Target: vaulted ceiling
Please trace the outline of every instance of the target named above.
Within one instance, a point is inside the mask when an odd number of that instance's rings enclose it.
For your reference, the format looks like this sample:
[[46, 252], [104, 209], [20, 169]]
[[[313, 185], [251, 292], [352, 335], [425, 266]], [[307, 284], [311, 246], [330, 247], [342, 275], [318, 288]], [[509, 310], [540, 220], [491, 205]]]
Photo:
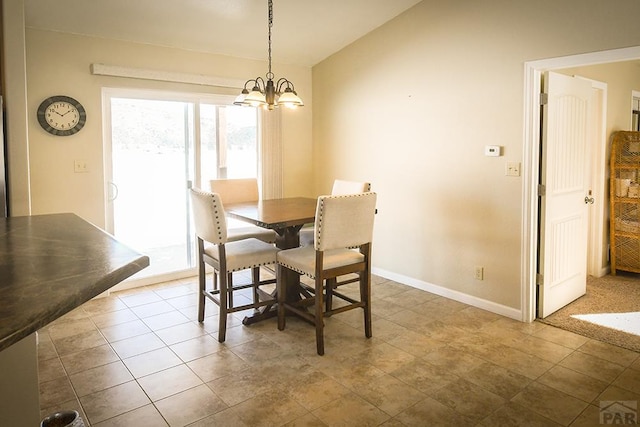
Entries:
[[[267, 0], [25, 0], [25, 18], [27, 27], [55, 31], [72, 33], [256, 59], [267, 59]], [[273, 61], [305, 66], [314, 65], [418, 3], [421, 0], [274, 0], [273, 43]]]

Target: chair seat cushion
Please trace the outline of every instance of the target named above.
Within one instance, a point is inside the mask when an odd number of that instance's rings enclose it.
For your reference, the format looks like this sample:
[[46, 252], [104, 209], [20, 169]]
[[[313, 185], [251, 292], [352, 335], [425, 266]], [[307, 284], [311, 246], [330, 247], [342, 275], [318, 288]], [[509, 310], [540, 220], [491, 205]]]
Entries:
[[[277, 255], [277, 262], [281, 265], [302, 274], [315, 278], [315, 260], [316, 252], [313, 246], [306, 246], [297, 248], [285, 250], [281, 250]], [[355, 264], [364, 261], [364, 255], [355, 250], [345, 249], [334, 249], [325, 251], [324, 252], [323, 264], [324, 270]]]
[[[254, 238], [250, 238], [241, 240], [225, 243], [227, 267], [228, 272], [238, 271], [275, 263], [276, 261], [276, 255], [280, 250], [273, 245]], [[218, 245], [209, 245], [205, 247], [204, 253], [213, 258], [219, 261], [219, 249]]]
[[227, 241], [229, 242], [236, 241], [249, 238], [253, 238], [269, 243], [275, 243], [276, 239], [276, 235], [275, 231], [255, 226], [245, 226], [247, 227], [229, 228], [227, 230]]

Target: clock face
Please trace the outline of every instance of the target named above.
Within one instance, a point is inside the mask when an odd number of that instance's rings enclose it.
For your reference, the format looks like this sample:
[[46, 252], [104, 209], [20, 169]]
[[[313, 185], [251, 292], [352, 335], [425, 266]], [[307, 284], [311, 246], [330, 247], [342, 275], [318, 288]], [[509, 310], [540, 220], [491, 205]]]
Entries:
[[61, 136], [66, 136], [75, 134], [83, 127], [86, 121], [86, 112], [80, 103], [72, 98], [64, 96], [55, 96], [45, 99], [40, 105], [37, 112], [39, 124], [48, 132], [54, 135]]

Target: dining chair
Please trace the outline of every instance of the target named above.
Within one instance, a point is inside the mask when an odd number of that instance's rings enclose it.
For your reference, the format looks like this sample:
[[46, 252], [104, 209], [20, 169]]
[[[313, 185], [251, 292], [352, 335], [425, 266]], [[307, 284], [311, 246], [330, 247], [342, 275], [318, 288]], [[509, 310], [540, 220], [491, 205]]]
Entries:
[[[333, 185], [331, 195], [343, 195], [367, 192], [371, 191], [371, 184], [368, 182], [350, 181], [335, 179]], [[312, 227], [301, 228], [299, 235], [300, 237], [300, 246], [313, 246], [314, 234]]]
[[[224, 208], [219, 194], [192, 188], [190, 191], [192, 204], [195, 233], [197, 237], [199, 293], [198, 300], [198, 322], [204, 322], [205, 300], [209, 299], [219, 306], [219, 319], [218, 342], [225, 342], [227, 315], [230, 313], [275, 304], [275, 298], [260, 287], [273, 282], [273, 280], [260, 280], [260, 266], [276, 264], [276, 255], [279, 250], [272, 244], [253, 238], [229, 241]], [[252, 302], [247, 304], [234, 305], [234, 292], [245, 288], [252, 288]], [[252, 279], [250, 284], [234, 285], [232, 272], [251, 269]], [[206, 289], [206, 264], [214, 269], [212, 289]]]
[[[315, 238], [313, 247], [307, 246], [278, 251], [277, 259], [278, 329], [285, 330], [285, 311], [290, 311], [313, 323], [316, 329], [316, 346], [318, 355], [324, 355], [324, 318], [344, 311], [360, 308], [364, 310], [364, 329], [366, 338], [372, 337], [371, 316], [371, 246], [377, 194], [372, 192], [356, 194], [318, 197], [314, 227]], [[286, 301], [287, 282], [281, 279], [287, 268], [314, 280], [314, 287], [297, 302]], [[340, 292], [334, 287], [325, 285], [341, 276], [354, 274], [358, 275], [360, 299], [357, 299]], [[326, 309], [323, 298], [338, 297], [347, 304], [334, 308]], [[332, 293], [325, 296], [325, 290]], [[313, 309], [306, 310], [313, 304]]]
[[[209, 181], [211, 192], [219, 194], [224, 205], [247, 202], [259, 201], [259, 192], [257, 178], [247, 178], [245, 179], [215, 179]], [[275, 243], [276, 239], [276, 235], [275, 231], [251, 225], [247, 225], [240, 227], [232, 227], [228, 228], [228, 241], [234, 241], [246, 238], [255, 238], [270, 243]]]

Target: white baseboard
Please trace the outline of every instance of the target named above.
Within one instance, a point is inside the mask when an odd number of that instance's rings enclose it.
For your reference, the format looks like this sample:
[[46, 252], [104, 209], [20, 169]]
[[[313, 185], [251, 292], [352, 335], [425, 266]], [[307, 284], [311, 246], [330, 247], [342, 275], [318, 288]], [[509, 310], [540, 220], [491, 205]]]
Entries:
[[523, 314], [521, 310], [510, 307], [450, 289], [437, 285], [377, 268], [373, 268], [371, 273], [378, 276], [441, 296], [485, 310], [519, 321], [523, 321]]

